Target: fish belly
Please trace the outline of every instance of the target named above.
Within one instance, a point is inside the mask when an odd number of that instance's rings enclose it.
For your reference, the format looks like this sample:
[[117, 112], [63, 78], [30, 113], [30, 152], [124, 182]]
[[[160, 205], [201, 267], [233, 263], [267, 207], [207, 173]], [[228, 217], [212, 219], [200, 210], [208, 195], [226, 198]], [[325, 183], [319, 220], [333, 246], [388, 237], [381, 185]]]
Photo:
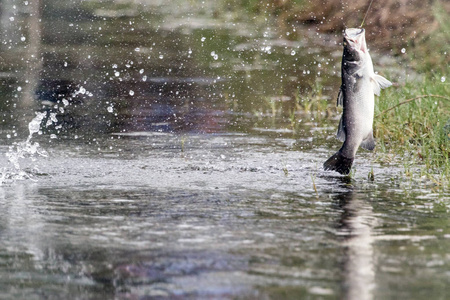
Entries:
[[374, 96], [372, 88], [369, 81], [361, 81], [356, 87], [353, 93], [348, 93], [349, 99], [346, 99], [346, 106], [344, 110], [344, 114], [346, 131], [346, 140], [342, 148], [343, 154], [348, 157], [354, 157], [361, 143], [372, 131], [374, 111]]

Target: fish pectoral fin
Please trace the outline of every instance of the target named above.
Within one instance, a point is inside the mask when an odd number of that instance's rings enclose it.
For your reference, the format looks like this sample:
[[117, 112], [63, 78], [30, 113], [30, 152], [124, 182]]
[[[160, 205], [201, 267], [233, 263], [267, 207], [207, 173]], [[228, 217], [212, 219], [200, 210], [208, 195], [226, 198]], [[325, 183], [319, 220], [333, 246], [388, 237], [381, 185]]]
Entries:
[[372, 151], [375, 147], [375, 140], [373, 136], [373, 131], [371, 131], [369, 135], [362, 141], [360, 146], [365, 149], [368, 150]]
[[336, 136], [337, 139], [343, 142], [346, 140], [346, 133], [343, 121], [343, 117], [341, 117], [339, 124], [338, 130]]
[[344, 97], [343, 94], [343, 87], [341, 86], [339, 90], [337, 101], [337, 106], [343, 106], [344, 101], [342, 100], [344, 100], [343, 97]]
[[371, 78], [371, 79], [373, 86], [374, 94], [378, 96], [380, 95], [380, 92], [382, 88], [384, 88], [383, 89], [391, 86], [392, 84], [390, 81], [380, 75], [374, 74]]

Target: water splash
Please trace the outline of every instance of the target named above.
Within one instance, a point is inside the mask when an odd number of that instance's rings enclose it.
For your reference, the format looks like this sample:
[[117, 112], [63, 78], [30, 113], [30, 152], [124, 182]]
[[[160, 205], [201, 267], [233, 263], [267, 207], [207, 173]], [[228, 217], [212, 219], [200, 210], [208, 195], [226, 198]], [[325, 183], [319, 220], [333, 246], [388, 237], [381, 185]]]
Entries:
[[[36, 116], [32, 119], [28, 125], [29, 134], [26, 140], [22, 142], [13, 143], [6, 154], [9, 164], [9, 166], [3, 168], [0, 172], [0, 185], [6, 182], [11, 181], [28, 179], [32, 179], [34, 173], [23, 166], [23, 161], [25, 160], [34, 162], [39, 157], [47, 157], [48, 155], [47, 151], [40, 147], [39, 142], [32, 142], [33, 135], [40, 132], [42, 128], [47, 128], [55, 125], [58, 123], [57, 112], [64, 113], [66, 107], [70, 105], [69, 99], [62, 99], [62, 106], [58, 105], [54, 107], [55, 111], [36, 112]], [[71, 97], [74, 97], [80, 94], [91, 97], [94, 95], [82, 86], [80, 86], [77, 90], [72, 93]], [[50, 138], [57, 138], [56, 134], [52, 134]], [[61, 128], [61, 124], [55, 127], [57, 129]]]
[[44, 119], [48, 118], [46, 126], [53, 122], [57, 121], [54, 115], [49, 116], [49, 112], [37, 112], [35, 116], [28, 125], [29, 134], [26, 140], [22, 142], [15, 143], [11, 146], [6, 154], [9, 162], [13, 167], [3, 168], [0, 178], [0, 185], [10, 180], [14, 181], [17, 180], [32, 179], [32, 173], [28, 172], [21, 165], [21, 160], [25, 159], [29, 159], [34, 162], [39, 157], [47, 157], [48, 153], [43, 149], [40, 146], [38, 142], [32, 142], [31, 140], [34, 134], [39, 132], [41, 129], [41, 125]]

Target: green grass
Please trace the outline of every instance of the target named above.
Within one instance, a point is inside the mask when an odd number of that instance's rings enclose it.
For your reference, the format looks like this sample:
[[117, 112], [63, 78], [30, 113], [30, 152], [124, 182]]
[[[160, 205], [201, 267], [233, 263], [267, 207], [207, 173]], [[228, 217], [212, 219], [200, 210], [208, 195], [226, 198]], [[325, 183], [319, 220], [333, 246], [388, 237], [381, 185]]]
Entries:
[[426, 178], [438, 187], [445, 189], [450, 188], [450, 124], [450, 87], [450, 83], [441, 82], [441, 77], [437, 76], [418, 82], [408, 82], [404, 86], [392, 87], [382, 92], [382, 96], [378, 99], [375, 114], [374, 128], [377, 141], [377, 149], [378, 159], [385, 163], [393, 159], [404, 164], [406, 175], [412, 176], [417, 175]]

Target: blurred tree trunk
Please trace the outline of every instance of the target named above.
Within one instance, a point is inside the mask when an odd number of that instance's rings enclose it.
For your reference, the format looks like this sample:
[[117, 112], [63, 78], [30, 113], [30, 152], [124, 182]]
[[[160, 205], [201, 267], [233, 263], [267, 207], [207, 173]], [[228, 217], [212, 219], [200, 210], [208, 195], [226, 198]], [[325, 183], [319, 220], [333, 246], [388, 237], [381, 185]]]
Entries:
[[[0, 62], [2, 65], [1, 70], [6, 72], [7, 76], [16, 81], [24, 84], [21, 95], [22, 95], [19, 105], [27, 107], [34, 104], [35, 92], [39, 82], [42, 65], [41, 40], [42, 39], [41, 20], [41, 4], [42, 0], [27, 0], [28, 4], [21, 0], [0, 0]], [[17, 72], [7, 72], [15, 70]], [[16, 73], [21, 70], [22, 72]]]
[[41, 49], [42, 32], [41, 21], [41, 0], [30, 0], [30, 13], [26, 23], [28, 35], [28, 48], [26, 61], [27, 65], [25, 75], [26, 82], [22, 101], [24, 106], [31, 106], [34, 102], [36, 91], [39, 83], [41, 70], [43, 65]]

